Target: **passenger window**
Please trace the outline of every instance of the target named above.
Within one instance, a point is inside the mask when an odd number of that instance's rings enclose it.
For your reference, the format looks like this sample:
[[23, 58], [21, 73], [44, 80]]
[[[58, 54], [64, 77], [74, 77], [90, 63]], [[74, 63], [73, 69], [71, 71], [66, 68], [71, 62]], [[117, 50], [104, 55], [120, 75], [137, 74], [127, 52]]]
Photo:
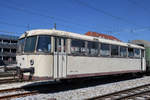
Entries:
[[88, 42], [87, 51], [89, 55], [94, 56], [98, 56], [98, 49], [99, 47], [97, 42]]
[[134, 49], [134, 57], [139, 58], [140, 58], [140, 49]]
[[64, 40], [64, 52], [67, 52], [67, 47], [66, 42], [66, 38], [62, 39]]
[[71, 44], [71, 53], [74, 54], [82, 55], [86, 54], [85, 41], [81, 40], [72, 39]]
[[58, 52], [61, 52], [61, 38], [57, 38], [58, 40], [58, 49], [57, 47]]
[[57, 52], [57, 39], [55, 37], [55, 50], [53, 51]]
[[[66, 52], [67, 47], [66, 46], [66, 38], [60, 37], [62, 38], [58, 37], [55, 37], [55, 52], [62, 52]], [[62, 50], [63, 47], [63, 51]]]
[[110, 51], [109, 44], [101, 44], [100, 51], [100, 55], [103, 56], [109, 56], [110, 55]]
[[57, 39], [55, 36], [55, 52], [61, 52], [61, 38], [57, 37]]
[[123, 57], [127, 57], [127, 51], [126, 47], [124, 47], [120, 46], [120, 56]]
[[134, 49], [132, 48], [128, 48], [128, 57], [132, 57], [130, 58], [134, 57]]
[[38, 53], [39, 52], [50, 52], [51, 48], [51, 37], [49, 36], [39, 36], [37, 48]]
[[113, 45], [111, 45], [111, 56], [118, 56], [119, 55], [118, 50], [119, 50], [119, 46]]

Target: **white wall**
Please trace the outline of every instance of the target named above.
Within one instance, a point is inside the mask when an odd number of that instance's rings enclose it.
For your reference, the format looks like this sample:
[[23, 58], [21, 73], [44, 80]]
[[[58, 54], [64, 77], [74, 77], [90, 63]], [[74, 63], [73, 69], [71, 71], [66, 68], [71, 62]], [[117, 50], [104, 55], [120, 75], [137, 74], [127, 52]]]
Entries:
[[97, 73], [109, 72], [122, 71], [141, 70], [141, 59], [135, 59], [119, 58], [114, 58], [98, 57], [90, 57], [74, 56], [68, 56], [67, 73], [68, 75], [79, 74]]

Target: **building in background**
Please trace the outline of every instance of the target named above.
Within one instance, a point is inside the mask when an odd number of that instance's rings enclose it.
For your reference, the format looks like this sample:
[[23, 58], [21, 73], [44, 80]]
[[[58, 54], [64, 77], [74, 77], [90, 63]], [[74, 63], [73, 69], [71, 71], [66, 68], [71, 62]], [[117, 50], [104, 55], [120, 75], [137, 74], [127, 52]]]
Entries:
[[17, 41], [18, 37], [16, 36], [2, 35], [0, 35], [0, 60], [4, 61], [5, 64], [15, 64], [16, 62], [16, 57], [17, 45]]
[[94, 32], [88, 31], [90, 32], [85, 33], [85, 35], [91, 36], [98, 37], [111, 40], [120, 41], [119, 39], [113, 36], [100, 33]]

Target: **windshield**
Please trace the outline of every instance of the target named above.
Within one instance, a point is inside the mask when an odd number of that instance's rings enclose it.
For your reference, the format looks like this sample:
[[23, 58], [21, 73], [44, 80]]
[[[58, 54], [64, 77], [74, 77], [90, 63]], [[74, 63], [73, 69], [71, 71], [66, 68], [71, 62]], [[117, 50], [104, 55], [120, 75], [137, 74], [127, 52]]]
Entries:
[[23, 52], [24, 46], [24, 40], [26, 39], [22, 38], [24, 39], [19, 39], [18, 43], [18, 47], [17, 48], [19, 49], [17, 49], [19, 53]]
[[51, 48], [51, 37], [49, 36], [39, 36], [38, 40], [37, 51], [38, 52], [50, 52]]
[[27, 37], [26, 40], [25, 45], [24, 52], [34, 52], [36, 43], [37, 36], [33, 36], [31, 37]]

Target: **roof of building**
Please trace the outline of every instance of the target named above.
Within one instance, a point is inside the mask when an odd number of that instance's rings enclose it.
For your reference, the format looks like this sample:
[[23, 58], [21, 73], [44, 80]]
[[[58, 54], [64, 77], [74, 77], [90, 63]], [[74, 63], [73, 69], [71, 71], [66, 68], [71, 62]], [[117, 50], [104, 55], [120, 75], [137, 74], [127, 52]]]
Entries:
[[116, 41], [108, 39], [101, 38], [89, 36], [81, 34], [70, 32], [58, 30], [50, 29], [35, 29], [37, 30], [26, 31], [20, 38], [20, 39], [25, 37], [25, 34], [28, 36], [45, 35], [60, 36], [65, 37], [77, 39], [80, 39], [88, 41], [95, 41], [103, 43], [118, 45], [123, 46], [129, 46], [135, 48], [139, 48], [144, 49], [143, 47], [129, 43], [119, 42], [121, 41]]
[[7, 35], [1, 34], [0, 33], [0, 38], [3, 39], [16, 40], [20, 37], [17, 36]]
[[111, 40], [121, 41], [120, 40], [113, 36], [100, 33], [94, 32], [88, 31], [90, 32], [85, 33], [85, 35], [97, 37], [103, 38]]

